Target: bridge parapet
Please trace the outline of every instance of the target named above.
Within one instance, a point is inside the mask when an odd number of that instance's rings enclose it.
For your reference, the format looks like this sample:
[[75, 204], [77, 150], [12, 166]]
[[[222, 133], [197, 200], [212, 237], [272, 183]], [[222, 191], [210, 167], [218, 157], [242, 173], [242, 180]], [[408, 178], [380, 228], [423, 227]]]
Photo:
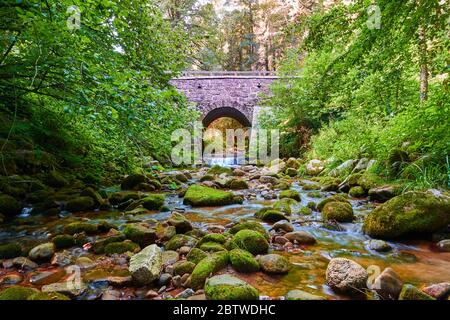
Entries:
[[257, 78], [272, 79], [277, 79], [278, 77], [275, 71], [196, 71], [191, 70], [182, 72], [181, 76], [176, 79], [185, 79], [214, 78], [218, 79], [229, 78], [242, 78], [253, 79]]

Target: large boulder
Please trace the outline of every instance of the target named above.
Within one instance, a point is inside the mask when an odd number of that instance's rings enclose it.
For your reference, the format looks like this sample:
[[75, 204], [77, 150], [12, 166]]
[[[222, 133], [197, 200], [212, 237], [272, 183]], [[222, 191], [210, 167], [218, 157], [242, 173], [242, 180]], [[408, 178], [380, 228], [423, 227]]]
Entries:
[[230, 275], [226, 274], [215, 276], [209, 279], [205, 285], [205, 295], [208, 300], [257, 300], [259, 297], [259, 292], [253, 287], [244, 281]]
[[250, 230], [258, 232], [262, 235], [268, 240], [269, 238], [269, 234], [267, 231], [260, 223], [256, 222], [246, 221], [248, 222], [241, 222], [237, 224], [230, 228], [229, 233], [234, 234], [242, 230]]
[[350, 203], [347, 196], [343, 194], [336, 194], [334, 195], [324, 199], [317, 204], [317, 209], [318, 211], [322, 211], [322, 210], [327, 203], [332, 202], [344, 202], [350, 204]]
[[158, 278], [162, 267], [162, 256], [161, 249], [155, 244], [146, 247], [138, 253], [132, 256], [130, 260], [129, 271], [133, 279], [137, 284], [142, 285], [146, 285], [150, 284]]
[[299, 193], [300, 192], [298, 192], [294, 190], [283, 190], [280, 194], [280, 199], [287, 198], [293, 199], [297, 201], [301, 201], [301, 197]]
[[217, 206], [227, 205], [232, 204], [239, 202], [239, 200], [233, 193], [215, 189], [208, 187], [197, 185], [191, 185], [187, 190], [184, 199], [184, 204], [191, 205], [194, 207]]
[[426, 192], [409, 192], [393, 198], [380, 206], [369, 213], [364, 222], [363, 229], [366, 233], [372, 237], [384, 239], [394, 238], [414, 234], [428, 234], [444, 228], [450, 223], [450, 196], [434, 189]]
[[255, 255], [265, 253], [269, 250], [269, 244], [265, 237], [260, 233], [256, 231], [248, 230], [244, 229], [236, 233], [233, 238], [233, 243], [236, 247], [241, 249], [246, 250]]
[[234, 249], [229, 252], [229, 255], [230, 261], [233, 267], [236, 271], [244, 273], [248, 273], [255, 272], [259, 270], [259, 265], [258, 261], [254, 258], [252, 254], [247, 251], [240, 249]]
[[6, 215], [7, 216], [11, 216], [16, 215], [21, 213], [22, 208], [19, 202], [12, 197], [8, 195], [2, 194], [0, 194], [0, 213], [2, 213]]
[[273, 274], [284, 274], [289, 272], [290, 267], [291, 267], [288, 259], [280, 255], [276, 254], [268, 254], [259, 257], [258, 261], [262, 270], [266, 273]]
[[335, 291], [340, 293], [349, 294], [360, 294], [362, 290], [366, 288], [367, 283], [368, 275], [366, 271], [362, 266], [351, 260], [344, 258], [333, 258], [329, 263], [326, 272], [326, 281], [327, 285], [331, 287]]
[[144, 198], [140, 200], [140, 202], [145, 209], [152, 210], [159, 210], [164, 204], [165, 200], [165, 196], [162, 194], [152, 194], [148, 195]]
[[326, 204], [322, 210], [322, 218], [325, 220], [333, 220], [339, 222], [350, 222], [354, 220], [354, 215], [352, 207], [349, 203], [343, 202], [330, 202]]

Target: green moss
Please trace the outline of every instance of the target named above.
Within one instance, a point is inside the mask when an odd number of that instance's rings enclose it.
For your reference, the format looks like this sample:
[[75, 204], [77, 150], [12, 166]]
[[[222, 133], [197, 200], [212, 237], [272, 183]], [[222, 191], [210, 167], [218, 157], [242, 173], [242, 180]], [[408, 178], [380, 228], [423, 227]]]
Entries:
[[109, 197], [109, 202], [113, 205], [117, 205], [121, 203], [126, 202], [130, 200], [137, 200], [141, 198], [141, 196], [138, 192], [134, 192], [128, 191], [130, 192], [122, 192], [112, 193]]
[[288, 220], [288, 218], [280, 211], [274, 209], [268, 208], [263, 208], [254, 215], [264, 221], [273, 223], [279, 221], [284, 220]]
[[229, 252], [230, 261], [233, 267], [236, 271], [244, 273], [248, 273], [255, 272], [259, 270], [259, 264], [253, 256], [252, 254], [247, 251], [240, 249], [234, 249]]
[[450, 222], [450, 201], [448, 196], [444, 195], [435, 195], [431, 192], [408, 192], [404, 194], [391, 199], [369, 213], [364, 222], [363, 229], [366, 233], [375, 238], [387, 239], [414, 234], [428, 234], [445, 228]]
[[85, 196], [81, 196], [72, 199], [67, 202], [65, 207], [67, 211], [72, 212], [76, 212], [89, 211], [94, 209], [95, 205], [94, 201], [91, 197]]
[[164, 204], [165, 200], [165, 196], [161, 194], [151, 194], [140, 200], [140, 202], [144, 208], [148, 209], [149, 210], [159, 210]]
[[125, 235], [121, 233], [116, 233], [118, 234], [110, 235], [105, 237], [97, 238], [93, 244], [91, 249], [94, 253], [99, 254], [103, 254], [105, 251], [105, 247], [109, 244], [115, 242], [121, 242], [125, 239]]
[[192, 248], [186, 257], [187, 260], [193, 262], [194, 264], [198, 264], [200, 261], [208, 256], [208, 254], [202, 250], [198, 248]]
[[227, 186], [228, 187], [231, 189], [235, 190], [239, 190], [248, 189], [249, 187], [247, 182], [241, 179], [232, 179]]
[[258, 222], [254, 222], [248, 221], [250, 222], [241, 222], [230, 228], [229, 233], [231, 234], [235, 234], [240, 231], [243, 230], [250, 230], [258, 232], [262, 235], [263, 235], [265, 239], [269, 240], [269, 234], [265, 228], [259, 223]]
[[150, 227], [145, 224], [136, 223], [134, 224], [127, 224], [122, 231], [126, 237], [128, 239], [144, 247], [154, 243], [157, 239], [156, 230]]
[[436, 299], [429, 295], [423, 292], [417, 288], [410, 284], [404, 284], [401, 291], [399, 296], [399, 300], [436, 300]]
[[36, 292], [29, 296], [27, 300], [70, 300], [70, 298], [65, 295], [62, 294], [57, 292]]
[[354, 186], [356, 187], [352, 187], [349, 191], [349, 195], [355, 198], [361, 198], [365, 196], [366, 195], [366, 191], [360, 186]]
[[6, 289], [0, 292], [0, 301], [3, 300], [26, 300], [32, 295], [38, 292], [37, 290], [33, 288], [17, 286], [13, 286]]
[[372, 188], [379, 186], [383, 184], [383, 182], [381, 178], [375, 174], [368, 172], [364, 172], [359, 178], [357, 182], [358, 185], [362, 187], [365, 191], [367, 191]]
[[177, 261], [173, 266], [174, 270], [174, 274], [177, 275], [191, 274], [193, 271], [196, 265], [196, 264], [190, 261]]
[[328, 202], [322, 210], [322, 216], [324, 220], [334, 220], [338, 222], [350, 222], [354, 220], [354, 216], [352, 207], [349, 203], [343, 202]]
[[312, 213], [312, 212], [311, 208], [307, 207], [301, 207], [298, 213], [298, 214], [303, 215], [311, 215]]
[[211, 175], [219, 175], [224, 173], [230, 175], [232, 175], [232, 168], [222, 167], [218, 165], [215, 165], [209, 169], [206, 173], [206, 174]]
[[205, 295], [208, 300], [257, 300], [259, 297], [259, 292], [253, 287], [244, 281], [230, 275], [227, 274], [223, 275], [215, 276], [207, 280], [205, 287]]
[[184, 246], [193, 247], [196, 245], [197, 241], [196, 239], [190, 236], [182, 234], [177, 234], [168, 241], [165, 245], [165, 249], [168, 250], [176, 250]]
[[282, 190], [280, 194], [280, 199], [286, 198], [290, 198], [298, 201], [302, 201], [301, 200], [300, 194], [297, 191], [293, 190]]
[[8, 195], [2, 194], [0, 194], [0, 212], [6, 215], [7, 216], [11, 216], [16, 215], [21, 213], [22, 208], [19, 202], [12, 197]]
[[250, 230], [241, 230], [235, 234], [233, 238], [233, 242], [237, 247], [248, 251], [253, 254], [267, 253], [269, 245], [265, 237], [258, 232]]
[[76, 241], [74, 237], [71, 235], [56, 235], [52, 240], [52, 241], [57, 249], [61, 249], [68, 248], [72, 247], [76, 245]]
[[215, 252], [222, 251], [226, 250], [224, 246], [216, 242], [204, 242], [198, 247], [202, 250], [208, 252]]
[[195, 207], [214, 206], [218, 206], [227, 205], [237, 203], [233, 193], [198, 185], [191, 185], [187, 190], [184, 199], [184, 204], [191, 205]]
[[133, 174], [131, 175], [130, 175], [123, 180], [121, 184], [121, 189], [124, 190], [131, 190], [141, 183], [143, 183], [147, 181], [146, 177], [144, 175], [140, 174]]
[[47, 176], [46, 182], [49, 186], [57, 188], [60, 188], [65, 186], [69, 184], [69, 183], [63, 176], [63, 175], [58, 172], [54, 170], [50, 172], [49, 172]]
[[107, 244], [104, 249], [105, 253], [109, 255], [116, 254], [121, 254], [127, 252], [136, 252], [140, 250], [140, 249], [139, 245], [129, 240], [126, 240], [122, 242], [115, 242]]
[[322, 210], [327, 203], [332, 202], [344, 202], [349, 203], [347, 195], [341, 194], [336, 194], [332, 196], [325, 199], [318, 203], [317, 208], [318, 211], [322, 211]]
[[227, 239], [226, 239], [225, 235], [217, 233], [206, 234], [199, 242], [198, 245], [200, 245], [207, 242], [213, 242], [221, 244], [223, 244], [225, 243]]
[[201, 183], [202, 182], [207, 181], [214, 181], [214, 179], [215, 179], [213, 175], [204, 175], [204, 176], [200, 178]]
[[291, 208], [291, 206], [296, 204], [299, 203], [295, 200], [290, 198], [284, 198], [280, 200], [275, 202], [272, 206], [273, 209], [278, 210], [284, 213], [289, 215], [292, 213]]
[[224, 268], [227, 264], [229, 260], [229, 256], [227, 252], [217, 252], [201, 260], [196, 266], [193, 271], [191, 275], [190, 286], [195, 290], [202, 288], [204, 284], [206, 279], [212, 274]]
[[17, 257], [22, 255], [22, 249], [20, 245], [16, 243], [12, 243], [8, 244], [0, 245], [0, 259], [9, 259]]
[[287, 182], [283, 181], [281, 181], [273, 187], [275, 188], [273, 189], [282, 190], [288, 190], [291, 186], [291, 184]]
[[70, 234], [72, 235], [78, 233], [84, 232], [87, 234], [94, 234], [98, 232], [98, 227], [96, 224], [92, 224], [83, 222], [74, 222], [69, 224], [64, 227], [64, 231], [66, 234]]
[[304, 184], [302, 188], [302, 189], [306, 191], [313, 190], [319, 190], [320, 188], [321, 187], [317, 184], [311, 183], [307, 183], [309, 184]]
[[81, 196], [85, 196], [89, 197], [93, 199], [96, 206], [99, 206], [105, 203], [105, 202], [99, 193], [92, 188], [90, 187], [89, 187], [85, 189], [80, 193]]

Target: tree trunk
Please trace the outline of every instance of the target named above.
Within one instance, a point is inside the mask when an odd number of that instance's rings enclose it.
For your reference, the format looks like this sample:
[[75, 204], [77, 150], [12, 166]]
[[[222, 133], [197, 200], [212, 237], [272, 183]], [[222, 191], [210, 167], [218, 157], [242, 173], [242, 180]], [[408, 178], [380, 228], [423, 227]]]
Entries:
[[428, 80], [429, 76], [428, 63], [428, 56], [427, 51], [426, 34], [425, 29], [422, 25], [419, 29], [419, 45], [420, 67], [420, 99], [422, 103], [428, 99]]

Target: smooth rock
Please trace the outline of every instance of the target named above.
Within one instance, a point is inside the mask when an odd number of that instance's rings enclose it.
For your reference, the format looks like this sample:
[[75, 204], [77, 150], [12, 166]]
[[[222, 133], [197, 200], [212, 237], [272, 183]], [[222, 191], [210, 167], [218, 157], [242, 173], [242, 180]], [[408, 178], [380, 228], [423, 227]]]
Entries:
[[48, 243], [41, 244], [33, 248], [29, 253], [29, 258], [34, 261], [39, 261], [50, 260], [55, 252], [55, 248], [53, 243], [50, 242]]
[[285, 220], [283, 220], [275, 223], [272, 227], [273, 230], [278, 231], [282, 230], [282, 231], [286, 232], [290, 232], [294, 231], [294, 228], [292, 224]]
[[272, 274], [284, 274], [288, 272], [290, 268], [290, 264], [288, 259], [280, 255], [276, 254], [266, 254], [268, 255], [260, 256], [258, 260], [258, 261], [262, 270], [267, 273]]
[[284, 234], [285, 238], [287, 238], [290, 242], [300, 244], [312, 244], [316, 243], [316, 239], [312, 235], [307, 232], [303, 231], [294, 231]]
[[365, 242], [366, 248], [369, 250], [373, 250], [379, 252], [386, 252], [391, 250], [392, 249], [390, 245], [384, 241], [382, 240], [378, 240], [372, 239]]
[[253, 287], [244, 281], [242, 280], [227, 274], [222, 275], [214, 276], [207, 280], [205, 286], [205, 295], [208, 300], [257, 300], [259, 296], [258, 291]]
[[285, 297], [286, 300], [325, 300], [325, 298], [300, 290], [292, 290], [288, 292]]

